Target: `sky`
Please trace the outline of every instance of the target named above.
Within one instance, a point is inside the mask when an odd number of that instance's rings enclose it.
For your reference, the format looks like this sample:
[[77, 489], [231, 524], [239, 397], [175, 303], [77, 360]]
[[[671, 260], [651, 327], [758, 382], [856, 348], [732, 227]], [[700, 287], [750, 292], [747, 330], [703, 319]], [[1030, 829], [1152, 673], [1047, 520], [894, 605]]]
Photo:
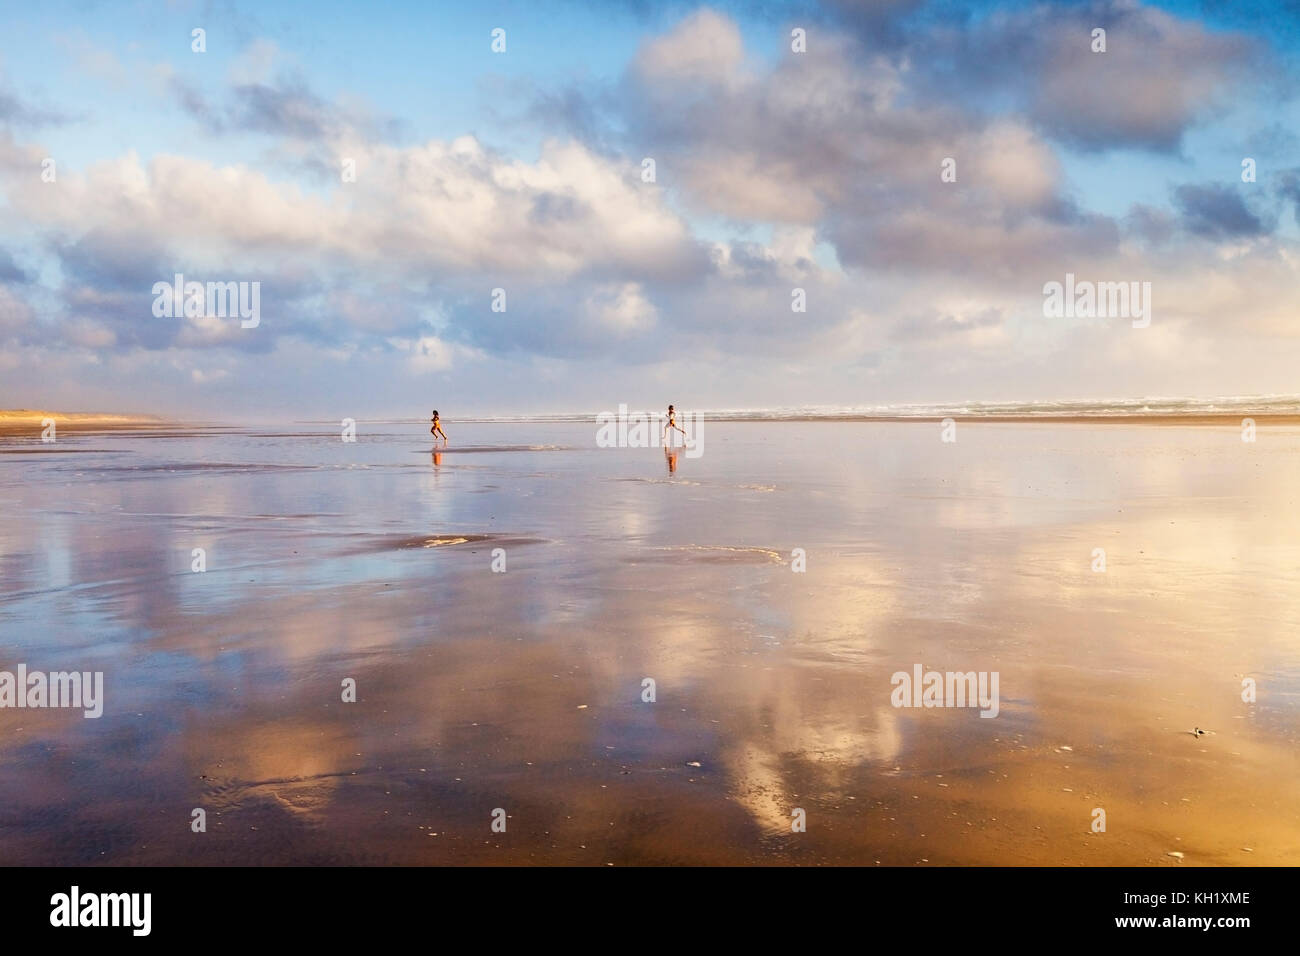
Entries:
[[[651, 408], [722, 409], [1296, 393], [1300, 353], [1300, 2], [926, 2], [922, 0], [737, 0], [709, 5], [641, 0], [442, 3], [0, 2], [0, 407], [135, 412], [225, 420], [458, 416]], [[1043, 287], [1073, 274], [1080, 281], [1150, 283], [1150, 324], [1112, 315], [1049, 316]], [[185, 281], [258, 284], [257, 325], [207, 309], [158, 315], [156, 284]]]

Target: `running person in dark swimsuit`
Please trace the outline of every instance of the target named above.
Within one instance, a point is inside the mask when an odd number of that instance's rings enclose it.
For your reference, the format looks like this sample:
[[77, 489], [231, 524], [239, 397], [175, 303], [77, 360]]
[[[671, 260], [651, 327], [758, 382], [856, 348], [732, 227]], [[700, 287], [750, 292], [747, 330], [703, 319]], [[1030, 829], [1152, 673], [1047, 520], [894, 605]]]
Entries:
[[686, 431], [676, 424], [675, 417], [675, 411], [674, 406], [670, 404], [668, 408], [667, 419], [667, 423], [664, 429], [663, 436], [665, 443], [670, 430], [674, 429], [681, 432], [684, 442], [686, 438]]

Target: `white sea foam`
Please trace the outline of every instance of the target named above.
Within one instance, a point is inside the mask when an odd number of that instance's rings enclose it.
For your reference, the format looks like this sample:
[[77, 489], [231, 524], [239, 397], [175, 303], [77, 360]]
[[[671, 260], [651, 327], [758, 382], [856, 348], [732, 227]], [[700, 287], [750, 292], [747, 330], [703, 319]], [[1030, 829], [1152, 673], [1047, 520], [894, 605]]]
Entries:
[[[997, 417], [1090, 417], [1195, 415], [1259, 415], [1300, 414], [1300, 395], [1265, 395], [1194, 398], [1158, 396], [1078, 400], [981, 401], [844, 405], [805, 405], [758, 409], [728, 408], [699, 410], [694, 413], [703, 419], [719, 421], [837, 420], [872, 418], [898, 419], [959, 417], [964, 418]], [[543, 413], [528, 415], [481, 416], [459, 419], [468, 422], [514, 423], [591, 421], [594, 413]]]

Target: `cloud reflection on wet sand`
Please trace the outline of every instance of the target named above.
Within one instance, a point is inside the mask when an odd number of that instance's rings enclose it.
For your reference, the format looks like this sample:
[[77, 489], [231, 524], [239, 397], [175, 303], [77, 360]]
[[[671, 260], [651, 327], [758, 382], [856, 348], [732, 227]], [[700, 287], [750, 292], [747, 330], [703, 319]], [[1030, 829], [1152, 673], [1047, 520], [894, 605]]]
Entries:
[[[954, 447], [927, 424], [717, 424], [709, 454], [666, 475], [660, 456], [595, 447], [584, 425], [476, 426], [483, 453], [436, 464], [397, 428], [386, 441], [338, 447], [284, 433], [198, 436], [179, 443], [116, 435], [67, 439], [110, 451], [0, 463], [0, 486], [15, 505], [0, 518], [0, 664], [105, 670], [106, 716], [87, 721], [60, 711], [0, 710], [0, 850], [7, 862], [286, 863], [992, 863], [1169, 864], [1175, 848], [1199, 864], [1298, 862], [1296, 627], [1300, 617], [1294, 508], [1300, 430], [1284, 428], [1245, 452], [1233, 429], [989, 424], [965, 429]], [[965, 709], [893, 709], [889, 675], [917, 664], [943, 670], [1000, 671], [1002, 707], [996, 720]], [[799, 453], [770, 451], [774, 429], [798, 436]], [[1259, 680], [1259, 703], [1240, 702], [1240, 675]], [[209, 833], [189, 832], [191, 808], [208, 809]], [[1108, 833], [1090, 833], [1092, 808], [1107, 808]], [[510, 813], [505, 835], [488, 830], [495, 806]], [[808, 833], [790, 833], [792, 808], [807, 810]], [[807, 550], [807, 573], [791, 573], [791, 549]], [[340, 701], [342, 678], [357, 680], [358, 702]], [[208, 571], [189, 571], [194, 547], [206, 549]], [[1089, 569], [1094, 547], [1107, 549], [1107, 572]], [[490, 570], [495, 547], [508, 553], [507, 573]], [[641, 702], [643, 678], [656, 680], [657, 702]], [[527, 450], [545, 445], [545, 473]]]

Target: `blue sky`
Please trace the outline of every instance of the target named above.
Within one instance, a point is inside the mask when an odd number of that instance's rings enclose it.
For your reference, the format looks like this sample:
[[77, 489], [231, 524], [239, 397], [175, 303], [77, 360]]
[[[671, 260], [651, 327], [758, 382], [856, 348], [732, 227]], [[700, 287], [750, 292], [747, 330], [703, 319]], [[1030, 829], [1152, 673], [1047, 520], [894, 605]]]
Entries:
[[[926, 3], [921, 0], [586, 4], [566, 1], [494, 4], [168, 3], [4, 5], [0, 49], [0, 406], [120, 410], [251, 418], [422, 414], [426, 406], [476, 413], [616, 408], [618, 404], [716, 407], [1294, 392], [1300, 184], [1296, 3]], [[1154, 319], [1149, 329], [1107, 316], [1065, 321], [1044, 318], [1041, 287], [1069, 272], [1098, 281], [1151, 281]], [[263, 321], [251, 330], [218, 315], [155, 317], [152, 284], [179, 272], [198, 280], [260, 283]], [[1107, 29], [1107, 52], [1088, 49], [1093, 27]], [[956, 158], [957, 182], [940, 182], [939, 162]], [[790, 50], [791, 28], [807, 30], [807, 52]], [[808, 311], [791, 312], [792, 289], [804, 289]], [[191, 51], [193, 28], [206, 30], [206, 53]], [[506, 53], [490, 50], [495, 27], [506, 29]], [[1241, 181], [1243, 157], [1256, 161], [1256, 182]], [[506, 312], [490, 310], [495, 288], [507, 290]], [[656, 160], [656, 181], [642, 180], [643, 158]], [[40, 180], [44, 159], [56, 161], [56, 181]], [[356, 183], [338, 175], [348, 159], [359, 169]]]

